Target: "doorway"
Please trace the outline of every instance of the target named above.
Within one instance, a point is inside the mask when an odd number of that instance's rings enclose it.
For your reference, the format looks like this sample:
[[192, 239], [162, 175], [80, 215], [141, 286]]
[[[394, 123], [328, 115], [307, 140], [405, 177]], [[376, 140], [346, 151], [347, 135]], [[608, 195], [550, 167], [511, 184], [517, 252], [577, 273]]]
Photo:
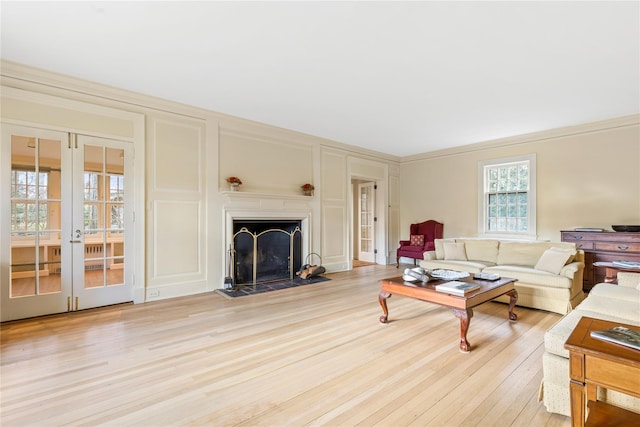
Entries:
[[127, 260], [133, 252], [133, 239], [128, 237], [133, 227], [133, 184], [128, 178], [132, 172], [133, 143], [61, 132], [13, 126], [3, 126], [0, 158], [2, 174], [0, 181], [0, 229], [3, 236], [0, 251], [2, 286], [2, 321], [12, 320], [108, 305], [132, 300], [133, 270]]
[[376, 221], [375, 208], [376, 204], [375, 197], [375, 191], [376, 187], [374, 182], [358, 182], [356, 185], [357, 189], [356, 196], [357, 203], [356, 216], [356, 241], [354, 257], [354, 265], [360, 266], [375, 263], [376, 259], [376, 243], [375, 239], [376, 233]]

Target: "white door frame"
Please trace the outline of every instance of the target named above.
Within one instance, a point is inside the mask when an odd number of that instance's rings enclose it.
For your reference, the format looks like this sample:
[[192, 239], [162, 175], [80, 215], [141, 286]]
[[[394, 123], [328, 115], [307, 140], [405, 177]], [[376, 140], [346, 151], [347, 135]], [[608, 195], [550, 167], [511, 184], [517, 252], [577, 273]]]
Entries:
[[[357, 215], [353, 217], [356, 218], [357, 224], [357, 229], [356, 233], [357, 239], [357, 252], [359, 261], [372, 262], [376, 262], [376, 233], [377, 229], [376, 204], [376, 182], [368, 181], [366, 182], [358, 182], [353, 188], [357, 187], [356, 197], [353, 199], [357, 201], [356, 211]], [[362, 222], [363, 217], [362, 212], [362, 187], [367, 187], [371, 188], [372, 199], [367, 201], [367, 205], [372, 209], [369, 213], [369, 219], [371, 223], [369, 225], [371, 233], [369, 237], [371, 247], [369, 251], [363, 251], [362, 246], [362, 242], [363, 238], [362, 234], [363, 226]], [[356, 251], [354, 249], [354, 256]]]
[[[2, 85], [0, 96], [2, 100], [2, 125], [14, 125], [94, 136], [132, 142], [134, 146], [133, 186], [134, 196], [134, 231], [132, 237], [135, 243], [135, 249], [132, 255], [134, 264], [133, 279], [134, 303], [141, 303], [145, 301], [146, 266], [146, 212], [145, 208], [146, 182], [146, 156], [145, 113], [130, 111], [139, 108], [129, 105], [129, 110], [120, 109], [124, 104], [114, 102], [119, 108], [52, 95]], [[64, 92], [70, 97], [75, 95], [71, 92]], [[103, 99], [99, 101], [103, 103], [111, 101]]]
[[[22, 126], [3, 124], [1, 132], [2, 142], [0, 149], [0, 186], [3, 190], [3, 197], [0, 201], [0, 258], [2, 267], [0, 270], [2, 321], [24, 318], [57, 313], [133, 300], [133, 289], [135, 264], [135, 229], [133, 225], [133, 215], [135, 204], [133, 171], [134, 151], [132, 142], [84, 136], [78, 136], [65, 132]], [[11, 195], [3, 189], [8, 189], [11, 184], [11, 148], [13, 135], [60, 141], [60, 182], [59, 209], [60, 225], [55, 246], [59, 246], [60, 260], [60, 291], [47, 294], [11, 298], [11, 257], [12, 249], [11, 228]], [[126, 175], [125, 188], [125, 201], [127, 237], [124, 242], [126, 262], [124, 272], [124, 285], [86, 290], [84, 286], [84, 242], [80, 235], [74, 239], [74, 230], [83, 228], [83, 182], [84, 170], [83, 151], [84, 143], [99, 144], [113, 148], [123, 149]], [[83, 304], [79, 307], [77, 300], [82, 295]], [[76, 139], [80, 139], [80, 150]]]
[[387, 207], [388, 205], [387, 186], [384, 180], [368, 177], [349, 174], [349, 193], [348, 201], [349, 223], [348, 231], [349, 233], [349, 252], [348, 269], [353, 269], [353, 262], [356, 246], [354, 240], [357, 235], [355, 228], [355, 222], [354, 218], [355, 212], [354, 199], [356, 192], [354, 191], [355, 183], [359, 181], [368, 181], [372, 182], [377, 186], [376, 195], [376, 206], [375, 208], [377, 220], [375, 224], [375, 237], [377, 254], [376, 252], [375, 263], [383, 265], [388, 264], [387, 249], [388, 245], [387, 226], [388, 211]]

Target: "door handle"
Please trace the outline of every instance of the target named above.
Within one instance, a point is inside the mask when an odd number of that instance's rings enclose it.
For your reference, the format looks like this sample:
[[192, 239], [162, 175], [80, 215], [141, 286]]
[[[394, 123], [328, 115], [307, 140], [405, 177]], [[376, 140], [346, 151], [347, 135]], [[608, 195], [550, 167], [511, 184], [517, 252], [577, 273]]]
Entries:
[[79, 240], [82, 234], [82, 232], [80, 229], [76, 229], [74, 233], [74, 236], [75, 240], [70, 240], [70, 243], [82, 243], [82, 240]]

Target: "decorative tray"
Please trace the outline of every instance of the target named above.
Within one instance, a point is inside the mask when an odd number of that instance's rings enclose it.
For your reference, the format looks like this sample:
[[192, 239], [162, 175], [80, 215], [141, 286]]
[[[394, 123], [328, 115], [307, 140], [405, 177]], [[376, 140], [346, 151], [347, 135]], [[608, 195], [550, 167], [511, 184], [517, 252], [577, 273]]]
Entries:
[[465, 278], [470, 276], [469, 272], [451, 270], [443, 269], [437, 269], [428, 271], [429, 275], [436, 279], [443, 280], [457, 280]]

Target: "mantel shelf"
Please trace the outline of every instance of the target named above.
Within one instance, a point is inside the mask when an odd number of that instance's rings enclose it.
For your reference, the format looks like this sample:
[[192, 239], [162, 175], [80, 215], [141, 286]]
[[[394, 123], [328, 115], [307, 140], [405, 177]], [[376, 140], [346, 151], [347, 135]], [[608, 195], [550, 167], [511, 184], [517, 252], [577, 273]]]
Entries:
[[274, 193], [253, 192], [247, 191], [232, 191], [224, 190], [219, 192], [225, 196], [236, 197], [261, 198], [278, 199], [284, 199], [305, 200], [310, 201], [314, 199], [314, 196], [309, 196], [296, 194]]

